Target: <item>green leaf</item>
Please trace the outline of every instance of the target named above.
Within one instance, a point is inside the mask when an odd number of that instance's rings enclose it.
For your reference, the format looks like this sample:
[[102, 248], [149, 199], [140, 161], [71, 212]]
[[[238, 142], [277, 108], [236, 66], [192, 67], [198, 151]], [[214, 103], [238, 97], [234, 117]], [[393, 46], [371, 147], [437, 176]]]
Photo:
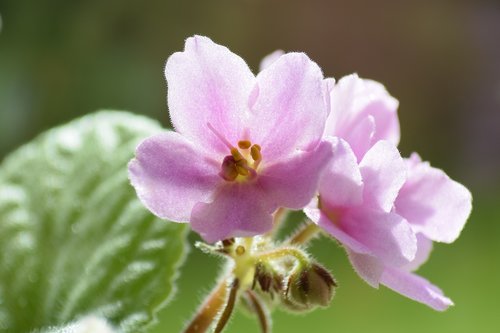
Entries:
[[26, 332], [51, 326], [61, 326], [91, 313], [108, 319], [115, 327], [126, 332], [137, 332], [153, 320], [154, 314], [171, 296], [178, 269], [184, 258], [187, 230], [184, 225], [160, 220], [143, 208], [128, 180], [126, 166], [140, 140], [162, 130], [157, 123], [140, 116], [118, 112], [100, 112], [77, 120], [47, 132], [8, 156], [0, 167], [0, 332]]
[[49, 327], [42, 330], [38, 330], [31, 333], [117, 333], [106, 321], [101, 318], [93, 316], [89, 316], [81, 319], [76, 322], [71, 323], [62, 327]]

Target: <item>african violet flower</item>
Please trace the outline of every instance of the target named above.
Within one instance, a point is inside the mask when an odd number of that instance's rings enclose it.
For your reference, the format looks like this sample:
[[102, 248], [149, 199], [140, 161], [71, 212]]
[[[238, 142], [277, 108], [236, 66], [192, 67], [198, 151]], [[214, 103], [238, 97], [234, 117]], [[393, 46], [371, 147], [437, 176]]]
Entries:
[[326, 171], [319, 190], [319, 201], [313, 201], [304, 211], [319, 226], [343, 244], [356, 271], [370, 286], [377, 287], [380, 283], [408, 297], [423, 303], [437, 310], [444, 310], [453, 303], [437, 288], [421, 277], [411, 273], [427, 260], [432, 248], [432, 241], [452, 242], [457, 238], [470, 213], [471, 207], [471, 195], [465, 187], [449, 178], [445, 173], [422, 162], [416, 154], [403, 162], [396, 148], [386, 141], [379, 141], [365, 155], [358, 166], [355, 157], [347, 143], [334, 139], [336, 157]]
[[347, 141], [359, 161], [363, 158], [364, 154], [376, 143], [381, 140], [386, 140], [397, 146], [400, 136], [399, 120], [397, 116], [398, 100], [390, 96], [383, 85], [375, 81], [359, 78], [355, 73], [341, 78], [335, 85], [331, 84], [328, 105], [330, 112], [326, 122], [325, 131], [325, 136], [334, 136], [339, 137]]
[[268, 232], [272, 226], [272, 213], [279, 207], [301, 209], [309, 202], [316, 190], [321, 171], [331, 156], [331, 144], [321, 141], [327, 112], [324, 102], [323, 76], [319, 67], [303, 53], [291, 53], [283, 55], [255, 77], [242, 59], [224, 47], [216, 44], [206, 37], [195, 36], [186, 41], [184, 52], [175, 53], [168, 59], [165, 70], [168, 87], [168, 101], [171, 120], [176, 132], [165, 132], [146, 139], [137, 149], [135, 159], [129, 164], [129, 177], [141, 201], [157, 216], [177, 222], [188, 222], [208, 243], [234, 236], [251, 236]]
[[406, 170], [405, 165], [396, 148], [387, 141], [379, 141], [368, 151], [358, 165], [356, 158], [349, 145], [344, 141], [332, 137], [334, 148], [334, 158], [327, 169], [320, 184], [318, 200], [313, 200], [305, 210], [309, 218], [344, 245], [351, 258], [359, 254], [371, 259], [397, 266], [407, 264], [414, 259], [417, 247], [415, 234], [406, 220], [392, 210], [394, 201], [401, 187], [406, 179]]
[[[408, 297], [423, 303], [437, 310], [444, 310], [454, 303], [450, 299], [443, 295], [442, 291], [425, 279], [411, 272], [420, 267], [428, 258], [432, 249], [432, 241], [450, 243], [457, 239], [466, 222], [471, 210], [472, 197], [469, 191], [462, 185], [452, 180], [441, 170], [430, 166], [428, 162], [422, 162], [420, 157], [415, 153], [405, 160], [408, 171], [408, 178], [396, 197], [394, 210], [408, 221], [416, 234], [418, 247], [415, 259], [409, 264], [397, 266], [366, 259], [360, 256], [351, 260], [358, 273], [369, 283], [373, 285], [380, 283]], [[372, 277], [376, 271], [376, 280]]]

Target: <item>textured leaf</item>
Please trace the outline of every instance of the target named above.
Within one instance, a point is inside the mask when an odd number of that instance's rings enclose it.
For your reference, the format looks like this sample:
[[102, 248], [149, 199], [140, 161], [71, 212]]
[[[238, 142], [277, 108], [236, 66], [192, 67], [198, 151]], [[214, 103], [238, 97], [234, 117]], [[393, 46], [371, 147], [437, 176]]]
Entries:
[[133, 155], [136, 146], [141, 139], [161, 130], [157, 123], [142, 117], [120, 112], [100, 112], [80, 119], [49, 131], [8, 156], [0, 167], [0, 332], [26, 332], [51, 326], [60, 326], [91, 313], [107, 318], [113, 325], [125, 332], [138, 332], [153, 319], [153, 315], [172, 292], [174, 279], [185, 252], [186, 228], [181, 224], [165, 222], [154, 217], [139, 202], [127, 178], [126, 165]]
[[45, 329], [31, 333], [117, 333], [106, 321], [101, 318], [93, 316], [88, 316], [90, 317], [85, 317], [77, 321], [61, 327], [49, 327]]

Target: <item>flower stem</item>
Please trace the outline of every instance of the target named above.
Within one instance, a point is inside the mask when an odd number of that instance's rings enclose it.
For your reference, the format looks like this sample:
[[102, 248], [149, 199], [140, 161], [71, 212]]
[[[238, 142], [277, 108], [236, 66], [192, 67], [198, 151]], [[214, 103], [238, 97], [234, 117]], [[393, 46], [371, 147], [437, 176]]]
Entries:
[[254, 310], [259, 320], [260, 325], [262, 333], [270, 333], [271, 322], [268, 311], [262, 302], [255, 293], [250, 290], [246, 290], [246, 300]]
[[300, 265], [305, 266], [309, 265], [310, 260], [305, 252], [297, 248], [291, 247], [280, 247], [280, 248], [259, 254], [259, 259], [263, 260], [270, 259], [281, 259], [286, 256], [291, 257], [297, 260]]
[[227, 279], [223, 279], [212, 291], [207, 297], [194, 316], [191, 320], [188, 326], [184, 329], [183, 333], [203, 333], [207, 331], [212, 323], [217, 317], [219, 312], [223, 306], [226, 300], [227, 288]]
[[232, 283], [231, 286], [229, 293], [229, 297], [228, 297], [226, 306], [220, 318], [214, 331], [214, 333], [221, 333], [229, 320], [233, 312], [239, 288], [239, 279], [235, 278]]
[[284, 243], [294, 245], [301, 245], [306, 244], [313, 239], [319, 235], [321, 231], [315, 224], [308, 220]]

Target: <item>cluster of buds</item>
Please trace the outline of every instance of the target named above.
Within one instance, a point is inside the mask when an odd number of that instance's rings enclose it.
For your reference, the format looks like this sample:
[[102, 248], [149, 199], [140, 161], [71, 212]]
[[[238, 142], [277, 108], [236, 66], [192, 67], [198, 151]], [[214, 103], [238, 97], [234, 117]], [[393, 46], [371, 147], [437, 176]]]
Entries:
[[[225, 290], [225, 301], [221, 303], [221, 308], [225, 304], [225, 310], [214, 315], [214, 322], [217, 321], [217, 327], [223, 327], [228, 318], [227, 309], [232, 312], [236, 299], [241, 298], [246, 309], [258, 316], [265, 333], [270, 321], [265, 317], [271, 307], [282, 307], [294, 312], [307, 312], [319, 307], [325, 307], [329, 305], [337, 285], [331, 273], [313, 259], [301, 248], [287, 242], [277, 245], [268, 237], [255, 237], [253, 238], [233, 238], [218, 242], [212, 246], [205, 243], [197, 243], [198, 247], [208, 253], [220, 255], [228, 259], [228, 272], [222, 283], [226, 284], [229, 291]], [[193, 332], [188, 327], [187, 332]]]
[[[297, 248], [287, 248], [277, 249], [282, 258], [271, 259], [267, 262], [258, 262], [255, 266], [255, 271], [253, 283], [251, 289], [265, 297], [269, 297], [271, 301], [283, 306], [287, 309], [294, 312], [304, 312], [312, 310], [318, 307], [327, 307], [334, 296], [334, 292], [337, 285], [331, 273], [321, 265], [307, 256], [304, 251]], [[293, 256], [298, 252], [302, 258], [307, 258], [307, 261], [299, 260]]]

